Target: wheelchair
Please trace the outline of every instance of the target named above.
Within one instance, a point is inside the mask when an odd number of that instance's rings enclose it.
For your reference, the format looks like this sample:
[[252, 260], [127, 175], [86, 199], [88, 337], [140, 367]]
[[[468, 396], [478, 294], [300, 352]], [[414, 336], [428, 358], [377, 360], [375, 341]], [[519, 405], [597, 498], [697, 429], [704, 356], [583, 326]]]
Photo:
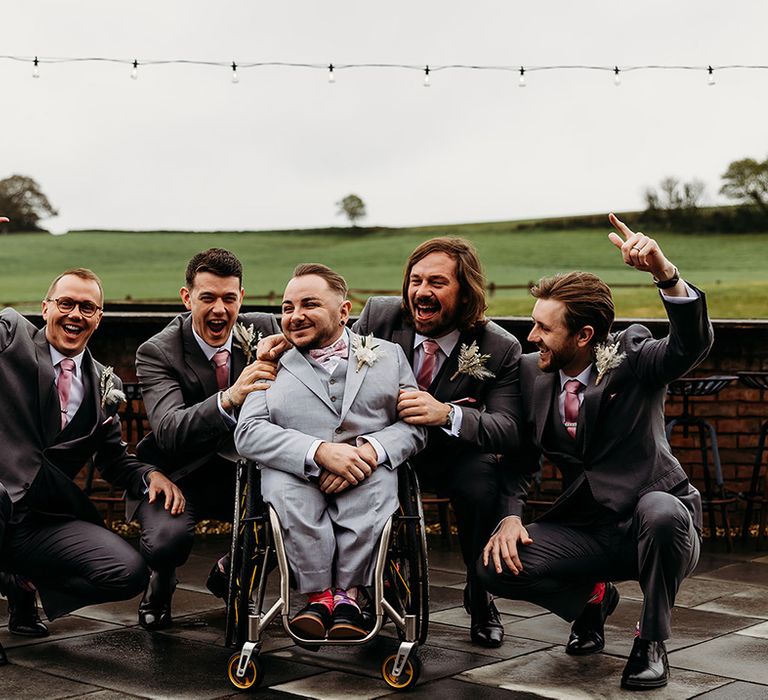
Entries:
[[[429, 596], [426, 534], [418, 479], [412, 466], [407, 462], [398, 468], [398, 486], [399, 508], [385, 525], [377, 546], [373, 591], [368, 593], [368, 607], [362, 607], [373, 626], [362, 639], [302, 639], [289, 628], [291, 575], [284, 547], [278, 514], [261, 499], [259, 474], [256, 465], [241, 460], [237, 467], [235, 508], [231, 542], [225, 642], [228, 647], [239, 649], [228, 661], [227, 675], [232, 686], [241, 691], [256, 690], [264, 678], [264, 668], [260, 654], [266, 629], [279, 615], [286, 633], [300, 646], [314, 650], [324, 645], [360, 645], [372, 641], [387, 620], [393, 621], [399, 640], [397, 653], [386, 657], [381, 664], [381, 677], [391, 689], [405, 690], [414, 686], [419, 678], [421, 666], [417, 651], [427, 638], [429, 613]], [[265, 605], [268, 575], [276, 567], [280, 574], [278, 599]]]

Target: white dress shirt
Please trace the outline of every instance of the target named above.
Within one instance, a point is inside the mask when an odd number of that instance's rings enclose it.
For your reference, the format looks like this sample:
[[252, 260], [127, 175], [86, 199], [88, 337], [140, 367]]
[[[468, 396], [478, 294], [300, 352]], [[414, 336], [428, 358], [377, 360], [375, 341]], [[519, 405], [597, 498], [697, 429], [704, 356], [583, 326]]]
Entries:
[[[460, 331], [457, 329], [438, 338], [431, 338], [440, 347], [440, 352], [436, 353], [435, 376], [438, 374], [444, 363], [453, 351], [459, 340], [460, 336]], [[422, 364], [424, 360], [423, 342], [429, 338], [416, 332], [414, 338], [414, 373], [417, 377]], [[448, 434], [457, 437], [459, 436], [462, 420], [462, 412], [461, 407], [455, 404], [451, 404], [454, 408], [453, 420], [450, 428], [441, 428]]]

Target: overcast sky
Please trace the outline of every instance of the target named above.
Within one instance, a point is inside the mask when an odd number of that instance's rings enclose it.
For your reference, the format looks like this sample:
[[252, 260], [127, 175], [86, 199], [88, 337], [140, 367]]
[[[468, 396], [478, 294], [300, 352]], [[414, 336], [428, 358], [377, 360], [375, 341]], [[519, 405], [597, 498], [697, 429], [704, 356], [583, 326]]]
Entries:
[[[343, 225], [334, 202], [354, 191], [368, 204], [367, 225], [412, 225], [497, 220], [642, 208], [642, 190], [667, 175], [705, 180], [709, 203], [717, 202], [721, 176], [731, 159], [768, 156], [768, 70], [720, 72], [712, 88], [701, 71], [628, 72], [616, 88], [611, 73], [566, 71], [529, 72], [522, 90], [516, 72], [434, 71], [428, 90], [417, 71], [370, 69], [336, 70], [336, 84], [328, 84], [326, 71], [285, 68], [240, 69], [240, 82], [232, 85], [230, 68], [173, 65], [140, 67], [138, 80], [130, 80], [130, 66], [105, 63], [40, 64], [40, 79], [32, 79], [32, 64], [0, 59], [0, 178], [19, 172], [36, 178], [61, 215], [46, 223], [54, 230], [95, 227], [139, 229], [258, 229]], [[362, 1], [137, 0], [127, 3], [74, 0], [2, 0], [0, 6], [1, 54], [17, 56], [175, 59], [297, 62], [514, 65], [767, 64], [768, 2], [693, 0], [507, 2], [427, 0]]]

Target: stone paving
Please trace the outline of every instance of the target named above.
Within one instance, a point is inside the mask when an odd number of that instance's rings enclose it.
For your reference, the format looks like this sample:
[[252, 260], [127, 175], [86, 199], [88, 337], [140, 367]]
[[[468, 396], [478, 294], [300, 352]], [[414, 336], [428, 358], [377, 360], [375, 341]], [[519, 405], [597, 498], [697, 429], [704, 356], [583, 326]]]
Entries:
[[[122, 698], [242, 698], [226, 679], [226, 663], [232, 651], [223, 647], [224, 617], [221, 602], [206, 591], [204, 581], [212, 561], [229, 546], [226, 539], [208, 538], [197, 544], [189, 562], [180, 572], [180, 585], [174, 599], [175, 627], [165, 632], [147, 633], [136, 625], [137, 600], [88, 608], [51, 624], [51, 636], [41, 640], [12, 637], [6, 630], [5, 604], [0, 604], [0, 640], [8, 652], [10, 665], [0, 668], [0, 698], [87, 698], [95, 700]], [[507, 635], [502, 648], [487, 650], [469, 643], [469, 619], [461, 606], [463, 576], [458, 552], [444, 550], [437, 541], [430, 543], [431, 591], [431, 619], [428, 643], [419, 651], [423, 671], [417, 687], [407, 693], [411, 698], [521, 698], [623, 698], [637, 696], [619, 688], [619, 678], [629, 649], [642, 598], [637, 583], [620, 583], [621, 602], [607, 623], [605, 652], [592, 657], [568, 657], [563, 650], [570, 626], [544, 610], [529, 604], [498, 600]], [[643, 698], [768, 699], [768, 555], [742, 546], [736, 553], [724, 554], [720, 544], [706, 547], [694, 577], [685, 581], [674, 611], [673, 636], [668, 645], [672, 676], [667, 688], [642, 693]], [[257, 695], [266, 698], [374, 699], [395, 694], [380, 678], [379, 667], [383, 658], [397, 649], [391, 624], [378, 639], [363, 647], [327, 647], [315, 652], [296, 647], [277, 626], [271, 627], [263, 656], [265, 679]]]

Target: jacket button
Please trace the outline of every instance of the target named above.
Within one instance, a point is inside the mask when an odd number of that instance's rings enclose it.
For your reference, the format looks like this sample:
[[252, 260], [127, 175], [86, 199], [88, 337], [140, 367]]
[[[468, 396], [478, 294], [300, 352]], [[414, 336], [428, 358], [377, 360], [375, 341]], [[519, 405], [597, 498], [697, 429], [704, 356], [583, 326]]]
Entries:
[[330, 384], [332, 385], [336, 383], [336, 380], [333, 378], [332, 377], [329, 381]]
[[334, 402], [336, 401], [336, 398], [336, 397], [334, 396], [330, 397], [330, 399], [333, 403]]
[[336, 435], [337, 434], [341, 434], [343, 432], [343, 428], [339, 427], [338, 426], [335, 430]]
[[30, 484], [28, 482], [24, 482], [23, 487], [24, 489], [28, 489], [30, 488]]

